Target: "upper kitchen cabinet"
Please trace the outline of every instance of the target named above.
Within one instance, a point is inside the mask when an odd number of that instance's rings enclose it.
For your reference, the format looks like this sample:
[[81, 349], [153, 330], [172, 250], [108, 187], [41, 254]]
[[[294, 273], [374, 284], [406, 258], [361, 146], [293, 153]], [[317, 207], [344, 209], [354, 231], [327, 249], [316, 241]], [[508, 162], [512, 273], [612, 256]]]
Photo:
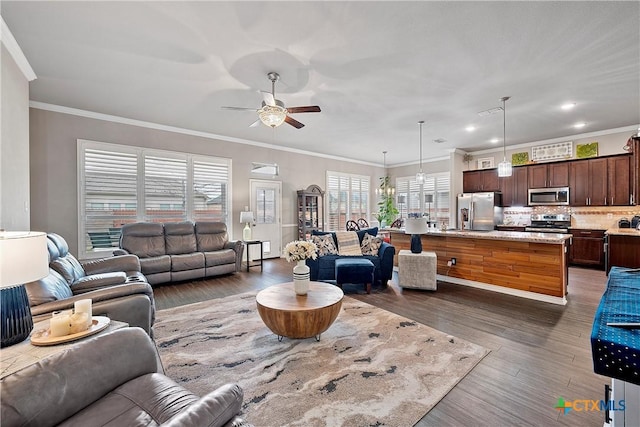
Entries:
[[542, 188], [565, 187], [569, 185], [569, 162], [558, 162], [556, 163], [551, 163], [532, 165], [528, 167], [528, 184], [529, 188]]
[[621, 206], [633, 204], [633, 182], [632, 177], [634, 156], [628, 155], [615, 156], [607, 158], [608, 190], [608, 197], [607, 204], [613, 206]]
[[467, 171], [463, 172], [463, 192], [467, 193], [474, 192], [483, 192], [500, 191], [500, 185], [497, 173], [497, 169], [485, 169], [481, 170]]
[[528, 172], [531, 167], [522, 166], [518, 167], [514, 167], [512, 175], [509, 177], [505, 177], [499, 178], [500, 184], [500, 190], [503, 196], [503, 206], [527, 206], [528, 202]]
[[608, 158], [594, 158], [592, 159], [569, 162], [570, 205], [575, 206], [606, 206], [608, 193], [607, 170]]

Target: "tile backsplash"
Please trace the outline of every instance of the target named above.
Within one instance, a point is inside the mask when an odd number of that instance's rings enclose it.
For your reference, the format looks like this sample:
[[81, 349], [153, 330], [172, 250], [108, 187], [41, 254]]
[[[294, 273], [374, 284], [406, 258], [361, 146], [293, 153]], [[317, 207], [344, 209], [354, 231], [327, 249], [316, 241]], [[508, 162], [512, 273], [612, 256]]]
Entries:
[[508, 207], [503, 210], [504, 218], [503, 223], [506, 225], [530, 225], [530, 218], [531, 214], [549, 213], [562, 213], [571, 215], [571, 226], [575, 228], [598, 229], [604, 230], [617, 227], [618, 221], [622, 218], [626, 218], [630, 220], [635, 215], [640, 215], [640, 206], [598, 207], [572, 207], [564, 206], [542, 207]]

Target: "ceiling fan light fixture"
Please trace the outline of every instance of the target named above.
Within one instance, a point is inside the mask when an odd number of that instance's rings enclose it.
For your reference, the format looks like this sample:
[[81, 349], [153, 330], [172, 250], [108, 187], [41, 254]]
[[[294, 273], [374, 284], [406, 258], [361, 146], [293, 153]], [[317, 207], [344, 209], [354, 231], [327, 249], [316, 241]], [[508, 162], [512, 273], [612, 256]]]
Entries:
[[287, 116], [287, 109], [277, 105], [263, 105], [258, 111], [259, 117], [263, 124], [270, 127], [274, 128], [283, 124]]

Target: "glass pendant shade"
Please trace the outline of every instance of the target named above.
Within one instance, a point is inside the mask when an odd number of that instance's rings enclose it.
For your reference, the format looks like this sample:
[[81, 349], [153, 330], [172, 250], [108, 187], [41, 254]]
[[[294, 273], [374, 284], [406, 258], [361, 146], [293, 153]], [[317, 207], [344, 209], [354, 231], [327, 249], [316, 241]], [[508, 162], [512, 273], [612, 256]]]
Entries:
[[510, 162], [505, 159], [503, 161], [498, 164], [498, 176], [501, 177], [508, 177], [512, 175], [512, 166], [511, 162]]
[[426, 182], [426, 174], [421, 171], [416, 174], [416, 180], [417, 184], [422, 185]]
[[259, 117], [262, 122], [263, 123], [268, 126], [274, 128], [281, 125], [285, 121], [287, 112], [286, 109], [277, 105], [273, 106], [271, 105], [264, 105], [258, 112]]

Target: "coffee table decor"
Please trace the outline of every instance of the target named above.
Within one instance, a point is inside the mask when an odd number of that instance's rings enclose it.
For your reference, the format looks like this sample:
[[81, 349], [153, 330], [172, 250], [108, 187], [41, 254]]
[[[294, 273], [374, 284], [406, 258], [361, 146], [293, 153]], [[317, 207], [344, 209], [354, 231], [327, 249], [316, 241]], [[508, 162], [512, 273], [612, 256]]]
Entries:
[[[214, 384], [237, 382], [244, 390], [243, 418], [257, 426], [325, 426], [358, 427], [375, 425], [392, 427], [413, 426], [471, 371], [488, 352], [485, 348], [347, 296], [343, 300], [340, 314], [331, 327], [323, 333], [321, 341], [287, 339], [279, 342], [257, 314], [256, 292], [252, 292], [159, 311], [153, 329], [160, 356], [167, 375], [195, 394], [206, 392]], [[313, 294], [312, 287], [307, 298]]]
[[316, 259], [318, 248], [313, 242], [299, 240], [290, 242], [284, 248], [283, 252], [287, 261], [296, 261], [297, 263], [293, 270], [293, 276], [294, 290], [297, 295], [304, 295], [308, 292], [310, 279], [310, 270], [306, 263], [306, 259]]

